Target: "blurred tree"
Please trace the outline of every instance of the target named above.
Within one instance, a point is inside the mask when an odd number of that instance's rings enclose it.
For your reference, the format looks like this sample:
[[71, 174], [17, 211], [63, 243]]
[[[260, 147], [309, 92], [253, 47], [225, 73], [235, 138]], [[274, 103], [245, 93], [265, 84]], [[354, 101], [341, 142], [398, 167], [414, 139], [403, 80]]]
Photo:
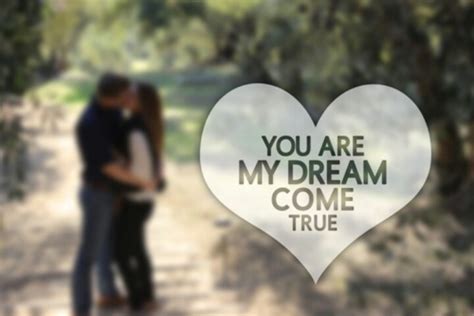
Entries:
[[0, 66], [0, 94], [5, 92], [14, 93], [20, 93], [31, 83], [34, 78], [34, 72], [37, 65], [38, 49], [40, 41], [40, 36], [41, 4], [39, 0], [3, 0], [0, 12], [0, 18], [1, 22], [0, 27]]
[[187, 18], [194, 16], [198, 16], [202, 14], [204, 7], [204, 3], [200, 1], [189, 1], [167, 0], [143, 0], [138, 3], [139, 8], [138, 11], [138, 19], [141, 23], [144, 31], [148, 34], [158, 28], [165, 27], [169, 25], [173, 20]]
[[235, 59], [245, 74], [249, 74], [251, 80], [278, 85], [292, 94], [303, 104], [308, 105], [306, 97], [306, 87], [304, 73], [308, 66], [324, 68], [320, 63], [323, 52], [318, 42], [326, 41], [324, 30], [320, 28], [313, 28], [308, 12], [311, 2], [307, 1], [291, 2], [280, 1], [276, 2], [263, 2], [259, 4], [258, 10], [253, 10], [247, 16], [243, 27], [238, 38]]
[[65, 70], [71, 66], [91, 71], [115, 70], [122, 71], [130, 68], [129, 57], [141, 52], [141, 48], [146, 40], [138, 37], [136, 24], [137, 18], [136, 14], [139, 2], [119, 0], [104, 0], [100, 1], [88, 0], [77, 1], [57, 0], [44, 0], [42, 31], [43, 39], [42, 43], [43, 75], [55, 75]]
[[38, 48], [40, 40], [40, 31], [39, 26], [41, 18], [41, 6], [40, 1], [7, 0], [2, 2], [2, 8], [0, 15], [2, 22], [0, 26], [0, 79], [0, 182], [1, 192], [6, 194], [9, 198], [22, 197], [20, 183], [24, 180], [25, 170], [25, 142], [22, 132], [22, 123], [20, 118], [14, 115], [12, 109], [22, 103], [11, 94], [20, 94], [35, 80], [35, 72], [39, 55]]
[[41, 45], [44, 60], [43, 67], [43, 75], [53, 75], [65, 70], [69, 62], [68, 55], [75, 49], [81, 35], [91, 18], [86, 5], [78, 1], [50, 0], [46, 0], [43, 11], [44, 19], [42, 26], [42, 33], [43, 37]]
[[[459, 132], [454, 123], [472, 117], [474, 96], [472, 64], [474, 60], [474, 6], [472, 1], [459, 0], [451, 1], [376, 1], [360, 0], [351, 2], [337, 1], [334, 18], [335, 28], [341, 28], [341, 40], [345, 45], [348, 71], [339, 82], [347, 87], [368, 83], [383, 83], [397, 88], [411, 96], [420, 107], [427, 121], [436, 129], [437, 141], [437, 154], [435, 158], [441, 171], [441, 187], [448, 192], [455, 191], [466, 178], [468, 164], [461, 142]], [[340, 92], [341, 86], [333, 85], [333, 94]], [[446, 121], [441, 124], [434, 124], [440, 121]]]
[[225, 2], [216, 0], [207, 0], [205, 9], [200, 17], [204, 20], [213, 39], [216, 48], [215, 61], [222, 62], [233, 60], [242, 35], [246, 33], [251, 33], [255, 30], [256, 14], [256, 10], [261, 2], [260, 0], [234, 1]]
[[85, 26], [81, 38], [75, 43], [77, 48], [69, 53], [69, 59], [78, 67], [91, 71], [97, 71], [112, 70], [122, 72], [129, 71], [130, 64], [129, 60], [130, 56], [135, 54], [137, 47], [144, 46], [143, 42], [136, 36], [137, 32], [130, 19], [120, 18], [122, 19], [115, 19], [105, 26], [101, 23], [91, 23]]
[[274, 84], [284, 88], [311, 109], [317, 101], [307, 96], [314, 94], [325, 94], [319, 82], [325, 82], [326, 77], [345, 68], [335, 64], [337, 60], [335, 56], [340, 55], [340, 42], [335, 41], [328, 22], [334, 11], [333, 2], [324, 0], [318, 2], [302, 0], [293, 2], [285, 1], [246, 1], [246, 6], [241, 6], [239, 11], [226, 3], [209, 0], [205, 17], [210, 31], [227, 40], [224, 52], [224, 58], [230, 58], [238, 64], [248, 80]]
[[472, 117], [474, 113], [472, 105], [474, 92], [470, 84], [474, 78], [472, 67], [474, 47], [474, 6], [472, 0], [431, 0], [422, 2], [413, 0], [378, 1], [372, 0], [343, 1], [339, 0], [298, 1], [271, 0], [222, 1], [214, 0], [197, 1], [153, 0], [132, 1], [126, 0], [81, 1], [47, 0], [44, 49], [59, 64], [63, 64], [68, 51], [80, 65], [98, 69], [127, 64], [127, 60], [137, 56], [150, 55], [152, 60], [161, 58], [167, 67], [197, 64], [205, 59], [215, 62], [232, 62], [238, 65], [245, 80], [271, 83], [284, 88], [309, 107], [320, 111], [335, 97], [350, 87], [368, 83], [379, 83], [393, 86], [408, 94], [420, 107], [429, 123], [441, 130], [435, 135], [450, 135], [441, 139], [438, 148], [445, 165], [460, 166], [456, 173], [465, 176], [466, 159], [456, 126], [451, 123], [435, 124], [439, 120], [462, 120]]
[[86, 0], [81, 1], [47, 0], [45, 10], [43, 28], [44, 39], [42, 47], [43, 54], [48, 62], [49, 69], [63, 70], [68, 64], [90, 71], [102, 71], [106, 69], [118, 71], [130, 71], [133, 67], [135, 61], [145, 62], [151, 67], [155, 67], [160, 63], [156, 60], [165, 60], [165, 64], [171, 60], [171, 64], [176, 64], [173, 60], [180, 59], [183, 54], [191, 63], [196, 62], [213, 50], [211, 45], [206, 40], [196, 41], [196, 37], [206, 35], [201, 22], [192, 18], [202, 14], [203, 3], [198, 1], [145, 0], [141, 1], [117, 0], [104, 0], [100, 1]]
[[452, 1], [445, 0], [437, 1], [380, 1], [360, 0], [348, 2], [336, 0], [333, 20], [334, 28], [340, 28], [341, 39], [345, 44], [349, 71], [345, 77], [345, 84], [351, 86], [371, 82], [385, 83], [405, 91], [419, 103], [427, 120], [431, 121], [450, 115], [465, 116], [471, 111], [469, 104], [472, 104], [474, 91], [465, 85], [474, 80], [474, 74], [471, 69], [474, 58], [474, 7], [471, 1], [458, 0]]
[[[370, 83], [386, 84], [397, 88], [406, 93], [417, 102], [427, 120], [435, 129], [439, 129], [438, 157], [443, 157], [442, 163], [457, 180], [453, 182], [451, 177], [442, 176], [440, 180], [449, 179], [451, 190], [456, 189], [465, 178], [467, 163], [457, 128], [452, 123], [434, 124], [440, 120], [453, 120], [458, 121], [471, 117], [474, 112], [472, 105], [474, 93], [470, 83], [474, 81], [472, 66], [474, 58], [474, 7], [472, 1], [461, 0], [451, 1], [379, 1], [367, 0], [345, 1], [308, 1], [302, 0], [294, 2], [276, 0], [259, 2], [247, 1], [253, 4], [242, 11], [233, 10], [231, 5], [209, 1], [205, 17], [211, 32], [220, 32], [220, 37], [228, 38], [232, 34], [232, 47], [230, 57], [240, 65], [243, 72], [250, 80], [276, 84], [287, 90], [305, 104], [315, 105], [319, 102], [324, 105], [349, 87]], [[441, 184], [444, 188], [449, 184]], [[221, 9], [221, 5], [228, 10]]]

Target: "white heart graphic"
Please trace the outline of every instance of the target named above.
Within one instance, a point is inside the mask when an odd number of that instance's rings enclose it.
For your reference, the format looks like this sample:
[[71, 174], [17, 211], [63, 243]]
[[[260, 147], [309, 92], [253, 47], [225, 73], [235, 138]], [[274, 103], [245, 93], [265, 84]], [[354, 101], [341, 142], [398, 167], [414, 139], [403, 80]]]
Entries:
[[[411, 201], [424, 185], [431, 165], [431, 145], [429, 133], [425, 120], [417, 107], [408, 97], [396, 89], [381, 85], [366, 85], [354, 88], [342, 94], [331, 103], [315, 125], [305, 109], [296, 99], [280, 88], [263, 84], [249, 84], [234, 89], [219, 100], [209, 114], [202, 133], [200, 152], [200, 160], [203, 176], [211, 191], [225, 206], [245, 220], [264, 231], [282, 244], [300, 260], [316, 282], [327, 267], [341, 252], [357, 238], [395, 213]], [[251, 184], [249, 176], [259, 161], [265, 161], [270, 168], [278, 161], [272, 183], [262, 164], [261, 179], [257, 173]], [[320, 152], [325, 140], [330, 139], [334, 153], [326, 146], [326, 151]], [[345, 174], [350, 164], [357, 167], [358, 173]], [[266, 137], [267, 142], [277, 136], [269, 151], [262, 137]], [[310, 136], [310, 152], [305, 156], [306, 140]], [[335, 199], [330, 207], [323, 207], [331, 197]], [[290, 175], [293, 180], [304, 179], [301, 183], [289, 183]], [[249, 175], [243, 174], [242, 161]], [[350, 197], [343, 202], [343, 191]], [[350, 204], [345, 210], [341, 210], [343, 203]], [[299, 146], [292, 143], [299, 136]], [[288, 210], [280, 210], [275, 208], [288, 206]], [[304, 167], [308, 177], [302, 178]], [[283, 154], [292, 151], [287, 157]], [[290, 163], [293, 169], [289, 174]]]

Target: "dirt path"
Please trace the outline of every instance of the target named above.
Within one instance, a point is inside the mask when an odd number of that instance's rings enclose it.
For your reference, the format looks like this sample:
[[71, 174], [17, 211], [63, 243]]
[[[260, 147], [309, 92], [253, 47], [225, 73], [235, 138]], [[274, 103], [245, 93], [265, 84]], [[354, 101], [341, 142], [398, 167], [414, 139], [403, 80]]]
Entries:
[[[0, 315], [10, 316], [25, 315], [43, 316], [52, 315], [69, 315], [69, 291], [70, 273], [77, 244], [80, 219], [76, 196], [78, 187], [80, 167], [72, 134], [72, 126], [78, 114], [77, 110], [68, 111], [60, 133], [33, 133], [30, 155], [31, 164], [30, 181], [26, 200], [1, 206], [5, 227], [2, 238], [3, 246], [0, 264]], [[159, 206], [149, 226], [149, 243], [155, 267], [155, 282], [158, 294], [165, 306], [158, 315], [240, 315], [244, 313], [244, 307], [237, 302], [232, 292], [216, 288], [215, 265], [208, 255], [208, 250], [195, 240], [196, 232], [191, 232], [182, 221], [186, 200], [180, 201], [180, 185], [159, 199]], [[169, 162], [168, 169], [171, 175], [181, 173], [183, 167]], [[201, 201], [194, 206], [205, 208], [212, 202]], [[187, 166], [189, 172], [196, 172], [196, 166]], [[113, 315], [126, 315], [126, 312], [117, 312]], [[206, 190], [201, 184], [197, 189]], [[208, 234], [207, 239], [213, 240]]]
[[[149, 243], [154, 263], [154, 279], [159, 297], [165, 305], [159, 315], [168, 316], [205, 315], [233, 316], [308, 315], [472, 315], [472, 248], [453, 250], [450, 237], [455, 233], [462, 237], [458, 242], [470, 245], [471, 235], [462, 235], [464, 227], [455, 221], [441, 204], [435, 208], [436, 200], [428, 200], [429, 195], [422, 194], [405, 209], [354, 243], [331, 265], [323, 279], [315, 286], [310, 277], [297, 261], [273, 240], [245, 223], [234, 225], [235, 231], [230, 234], [230, 252], [229, 270], [235, 288], [224, 290], [215, 286], [221, 275], [218, 262], [211, 254], [221, 232], [214, 226], [216, 219], [230, 216], [229, 212], [216, 202], [204, 184], [196, 162], [179, 163], [168, 161], [166, 166], [169, 188], [165, 194], [157, 198], [158, 206], [149, 226]], [[0, 316], [35, 316], [70, 315], [69, 285], [71, 268], [77, 246], [80, 217], [77, 201], [80, 166], [71, 130], [78, 114], [76, 109], [67, 112], [59, 133], [49, 133], [31, 128], [30, 165], [27, 199], [22, 202], [0, 204], [0, 212], [4, 218], [5, 230], [0, 237]], [[32, 119], [32, 126], [40, 125], [36, 116], [29, 115]], [[103, 314], [122, 316], [130, 313], [119, 312]], [[437, 219], [430, 227], [425, 218]]]

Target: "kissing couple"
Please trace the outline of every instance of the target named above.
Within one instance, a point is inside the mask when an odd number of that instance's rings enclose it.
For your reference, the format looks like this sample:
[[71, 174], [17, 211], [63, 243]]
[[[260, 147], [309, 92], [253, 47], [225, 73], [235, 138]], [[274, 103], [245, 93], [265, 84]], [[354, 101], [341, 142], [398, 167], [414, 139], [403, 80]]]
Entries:
[[[145, 311], [157, 309], [153, 286], [151, 262], [146, 248], [145, 225], [152, 212], [156, 193], [164, 187], [163, 168], [163, 148], [164, 128], [161, 101], [157, 90], [151, 84], [131, 82], [127, 77], [107, 72], [99, 79], [93, 96], [80, 117], [76, 129], [76, 137], [83, 168], [80, 192], [80, 203], [82, 214], [82, 222], [81, 235], [72, 277], [72, 300], [73, 316], [87, 316], [91, 314], [92, 302], [92, 275], [93, 267], [97, 267], [97, 280], [100, 297], [98, 303], [99, 307], [119, 307], [127, 304], [134, 311]], [[127, 292], [127, 300], [120, 294], [117, 288], [112, 263], [116, 263]]]

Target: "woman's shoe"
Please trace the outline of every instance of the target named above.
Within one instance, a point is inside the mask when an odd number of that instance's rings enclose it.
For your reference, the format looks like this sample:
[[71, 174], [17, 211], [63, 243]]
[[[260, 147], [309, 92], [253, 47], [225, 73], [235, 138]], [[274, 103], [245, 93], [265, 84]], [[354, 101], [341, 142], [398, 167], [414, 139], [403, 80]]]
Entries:
[[101, 297], [97, 302], [98, 307], [102, 309], [112, 309], [124, 307], [127, 303], [127, 301], [124, 297], [120, 296], [116, 296], [114, 297]]

